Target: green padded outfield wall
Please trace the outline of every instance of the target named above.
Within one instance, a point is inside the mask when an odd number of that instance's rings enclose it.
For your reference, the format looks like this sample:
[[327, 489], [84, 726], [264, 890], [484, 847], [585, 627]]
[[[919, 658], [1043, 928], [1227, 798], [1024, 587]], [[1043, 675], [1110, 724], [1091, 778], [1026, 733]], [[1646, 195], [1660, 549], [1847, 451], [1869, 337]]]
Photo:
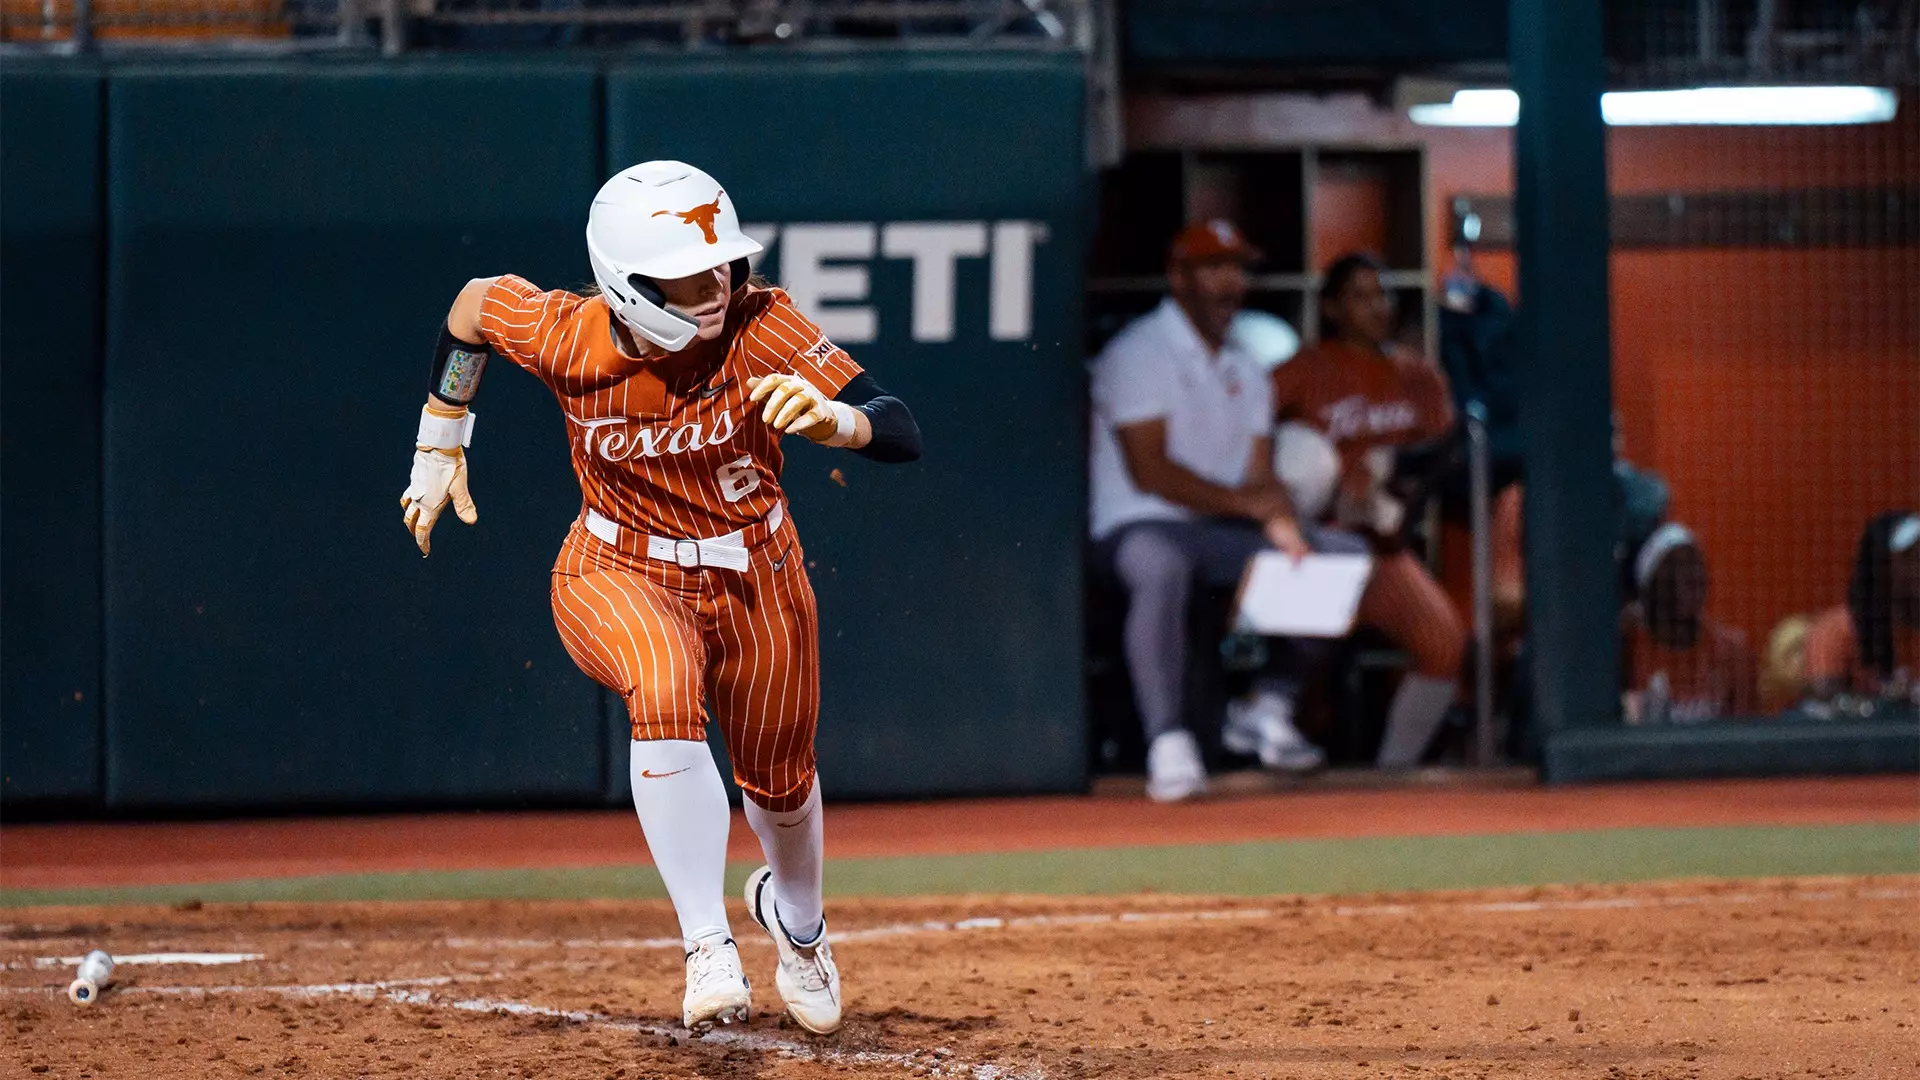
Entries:
[[608, 169], [655, 157], [684, 158], [716, 174], [770, 250], [761, 264], [889, 389], [912, 405], [926, 437], [926, 459], [912, 466], [878, 466], [843, 452], [794, 447], [785, 479], [821, 603], [823, 674], [821, 771], [828, 796], [1073, 790], [1085, 783], [1080, 617], [1084, 482], [1080, 222], [1084, 204], [1082, 71], [1076, 57], [892, 55], [845, 58], [780, 56], [662, 61], [611, 70], [606, 82]]
[[557, 406], [532, 378], [504, 363], [490, 375], [479, 412], [473, 482], [482, 524], [442, 523], [431, 559], [420, 558], [399, 519], [431, 342], [453, 296], [469, 277], [512, 267], [551, 281], [579, 273], [581, 213], [599, 180], [598, 81], [593, 70], [492, 61], [373, 66], [288, 63], [117, 68], [109, 80], [106, 406], [107, 800], [113, 807], [459, 803], [594, 799], [604, 787], [601, 697], [561, 650], [548, 613], [546, 568], [577, 506]]
[[92, 800], [99, 797], [101, 749], [100, 400], [101, 295], [100, 76], [89, 68], [13, 65], [0, 76], [0, 608], [0, 800]]
[[[771, 249], [765, 265], [920, 414], [930, 449], [925, 463], [892, 469], [802, 446], [789, 457], [789, 485], [822, 601], [826, 681], [822, 753], [829, 789], [842, 796], [1069, 790], [1085, 784], [1078, 620], [1084, 479], [1079, 335], [1083, 78], [1070, 57], [669, 58], [611, 72], [532, 61], [122, 63], [93, 85], [99, 116], [23, 133], [9, 82], [7, 186], [16, 191], [15, 146], [104, 147], [105, 161], [72, 168], [75, 191], [93, 183], [94, 287], [13, 273], [35, 233], [8, 220], [8, 517], [34, 534], [8, 551], [7, 753], [35, 771], [31, 798], [96, 796], [117, 810], [624, 800], [626, 718], [565, 657], [547, 614], [546, 569], [577, 504], [558, 407], [532, 378], [503, 364], [483, 390], [473, 468], [481, 526], [442, 525], [431, 560], [414, 555], [398, 516], [428, 344], [449, 299], [467, 277], [513, 270], [549, 285], [588, 279], [580, 237], [586, 204], [605, 171], [647, 156], [688, 156], [720, 174]], [[105, 384], [62, 383], [70, 400], [16, 423], [14, 341], [32, 327], [12, 317], [28, 300], [76, 326], [61, 355]], [[74, 417], [72, 476], [42, 488], [15, 481], [13, 437], [64, 411]], [[18, 581], [51, 582], [75, 596], [49, 608], [61, 625], [16, 640]], [[38, 492], [82, 491], [41, 516], [19, 510]], [[14, 701], [44, 698], [53, 687], [73, 706], [18, 715]], [[57, 745], [67, 757], [44, 766], [19, 748], [29, 734], [41, 753]], [[73, 556], [102, 569], [62, 577]]]

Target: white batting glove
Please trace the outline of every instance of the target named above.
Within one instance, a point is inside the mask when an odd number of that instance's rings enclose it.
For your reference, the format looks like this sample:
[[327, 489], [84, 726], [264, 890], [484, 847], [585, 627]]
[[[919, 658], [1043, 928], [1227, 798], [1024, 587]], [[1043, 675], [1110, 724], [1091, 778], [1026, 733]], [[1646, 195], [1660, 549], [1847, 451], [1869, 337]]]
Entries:
[[748, 380], [751, 402], [765, 401], [761, 420], [784, 434], [798, 434], [825, 446], [846, 446], [854, 434], [854, 409], [846, 404], [834, 401], [804, 378], [796, 374], [777, 373]]
[[465, 411], [455, 414], [437, 412], [430, 406], [424, 409], [408, 486], [400, 499], [403, 510], [403, 521], [424, 556], [430, 554], [430, 534], [439, 516], [450, 500], [459, 519], [470, 526], [478, 522], [477, 508], [468, 488], [468, 463], [464, 453], [465, 444], [470, 442], [473, 416]]

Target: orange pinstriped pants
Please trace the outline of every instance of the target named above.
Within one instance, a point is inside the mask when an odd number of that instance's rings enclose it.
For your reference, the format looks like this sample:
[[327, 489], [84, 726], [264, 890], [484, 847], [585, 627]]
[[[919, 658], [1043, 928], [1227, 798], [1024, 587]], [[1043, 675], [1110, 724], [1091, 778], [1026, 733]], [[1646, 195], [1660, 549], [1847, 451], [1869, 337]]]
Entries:
[[1374, 570], [1357, 612], [1357, 621], [1376, 628], [1409, 653], [1419, 674], [1442, 679], [1457, 679], [1466, 646], [1466, 634], [1462, 620], [1444, 590], [1410, 553], [1404, 551], [1377, 557]]
[[676, 564], [621, 555], [575, 526], [553, 574], [551, 596], [555, 622], [567, 650], [584, 672], [625, 699], [634, 740], [704, 740], [707, 702], [723, 736], [737, 783], [756, 804], [777, 814], [801, 807], [814, 781], [819, 689], [817, 606], [791, 519], [753, 552], [749, 570], [687, 569]]

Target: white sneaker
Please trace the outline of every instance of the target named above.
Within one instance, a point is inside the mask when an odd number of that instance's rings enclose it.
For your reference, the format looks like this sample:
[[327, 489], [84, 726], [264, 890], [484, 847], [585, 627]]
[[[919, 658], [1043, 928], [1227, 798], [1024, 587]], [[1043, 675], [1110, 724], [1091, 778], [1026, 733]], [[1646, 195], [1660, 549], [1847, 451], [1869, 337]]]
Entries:
[[702, 944], [686, 954], [686, 991], [683, 1000], [683, 1022], [690, 1031], [703, 1034], [718, 1024], [745, 1023], [750, 1015], [750, 987], [744, 974], [734, 941], [730, 937], [717, 943]]
[[1299, 733], [1291, 718], [1291, 702], [1284, 696], [1269, 692], [1261, 692], [1228, 703], [1226, 722], [1222, 730], [1222, 745], [1233, 753], [1257, 756], [1264, 767], [1287, 772], [1310, 772], [1325, 765], [1325, 753]]
[[828, 944], [824, 921], [817, 941], [804, 946], [795, 944], [776, 915], [776, 897], [769, 867], [763, 866], [748, 876], [743, 895], [751, 918], [773, 938], [779, 957], [776, 984], [790, 1018], [803, 1029], [815, 1035], [829, 1035], [840, 1029], [842, 1022], [841, 981]]
[[1183, 729], [1157, 735], [1149, 748], [1147, 793], [1150, 799], [1161, 803], [1181, 801], [1205, 794], [1207, 786], [1206, 774], [1196, 742], [1191, 734]]

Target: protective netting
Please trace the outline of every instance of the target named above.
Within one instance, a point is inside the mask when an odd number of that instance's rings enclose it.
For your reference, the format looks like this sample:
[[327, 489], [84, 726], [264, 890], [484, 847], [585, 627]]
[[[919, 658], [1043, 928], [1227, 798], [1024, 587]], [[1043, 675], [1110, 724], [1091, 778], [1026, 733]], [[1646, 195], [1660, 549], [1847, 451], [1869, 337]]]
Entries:
[[[1631, 607], [1623, 619], [1623, 701], [1628, 722], [1685, 721], [1794, 708], [1864, 714], [1915, 701], [1920, 618], [1920, 525], [1898, 515], [1920, 509], [1920, 99], [1914, 79], [1914, 3], [1788, 4], [1642, 0], [1637, 20], [1613, 19], [1616, 86], [1786, 85], [1788, 94], [1719, 103], [1751, 123], [1723, 126], [1613, 126], [1609, 129], [1614, 383], [1622, 456], [1665, 485], [1664, 527], [1621, 555]], [[1825, 112], [1826, 124], [1768, 123], [1781, 110]], [[1889, 90], [1896, 114], [1868, 108]]]

